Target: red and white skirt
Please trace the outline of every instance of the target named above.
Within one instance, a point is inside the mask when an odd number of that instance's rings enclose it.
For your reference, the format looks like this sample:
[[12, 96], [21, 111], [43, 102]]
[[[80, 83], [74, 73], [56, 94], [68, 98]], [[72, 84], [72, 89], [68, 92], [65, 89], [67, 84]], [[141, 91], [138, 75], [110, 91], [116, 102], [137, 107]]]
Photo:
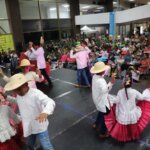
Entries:
[[[17, 132], [18, 130], [17, 134], [18, 135], [16, 135], [9, 140], [5, 141], [7, 142], [1, 143], [0, 144], [0, 150], [21, 150], [23, 145], [24, 145], [23, 132], [22, 122], [21, 121], [18, 125], [18, 127]], [[13, 123], [12, 127], [14, 125]]]
[[114, 106], [112, 107], [111, 112], [107, 115], [105, 117], [105, 123], [107, 127], [109, 133], [112, 137], [113, 138], [121, 142], [131, 141], [132, 140], [136, 140], [140, 138], [140, 134], [148, 124], [150, 121], [150, 102], [146, 101], [140, 101], [136, 104], [141, 108], [142, 113], [140, 118], [136, 124], [123, 125], [117, 122], [116, 119], [114, 112], [115, 108]]
[[1, 143], [0, 144], [0, 150], [21, 150], [21, 146], [18, 144], [18, 140], [17, 142], [16, 139], [18, 137], [14, 136], [16, 137], [13, 137], [9, 140], [5, 141], [7, 142]]

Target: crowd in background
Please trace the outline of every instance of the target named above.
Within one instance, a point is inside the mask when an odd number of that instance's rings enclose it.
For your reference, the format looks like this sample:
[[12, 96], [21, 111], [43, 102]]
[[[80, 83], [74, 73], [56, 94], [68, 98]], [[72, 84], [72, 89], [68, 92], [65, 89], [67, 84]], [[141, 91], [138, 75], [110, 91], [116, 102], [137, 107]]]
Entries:
[[[89, 55], [89, 67], [92, 67], [96, 62], [101, 61], [111, 66], [111, 72], [116, 72], [118, 78], [122, 78], [125, 74], [128, 69], [130, 69], [132, 73], [133, 78], [135, 81], [139, 81], [141, 75], [145, 78], [146, 78], [149, 72], [150, 60], [149, 56], [150, 46], [150, 36], [146, 35], [134, 35], [130, 37], [132, 38], [126, 38], [126, 37], [122, 40], [119, 38], [115, 40], [114, 40], [110, 37], [106, 37], [104, 36], [84, 38], [85, 41], [91, 52]], [[79, 39], [66, 39], [59, 41], [55, 41], [45, 42], [45, 47], [44, 45], [45, 53], [45, 57], [47, 62], [51, 65], [51, 69], [64, 68], [77, 69], [76, 64], [76, 59], [72, 58], [70, 58], [70, 53], [71, 49], [76, 51], [76, 45], [80, 44], [80, 43], [83, 39], [77, 38]], [[14, 74], [19, 62], [19, 56], [15, 53], [17, 52], [9, 50], [7, 51], [3, 51], [3, 49], [0, 53], [0, 65], [6, 67], [6, 71], [11, 71], [11, 74]], [[30, 56], [29, 60], [31, 61], [36, 59], [34, 55], [30, 54], [27, 47], [25, 51], [27, 56]]]
[[17, 53], [13, 50], [8, 49], [8, 51], [6, 51], [2, 50], [0, 53], [0, 65], [8, 69], [7, 70], [8, 74], [9, 72], [8, 71], [11, 71], [11, 74], [14, 74], [15, 70], [18, 65], [18, 61], [19, 59]]
[[[50, 89], [54, 86], [49, 77], [48, 67], [51, 67], [51, 69], [68, 68], [77, 70], [77, 82], [76, 87], [83, 87], [92, 88], [92, 94], [93, 100], [98, 112], [96, 122], [92, 125], [98, 132], [98, 133], [101, 138], [105, 138], [110, 135], [119, 141], [124, 142], [140, 138], [140, 134], [150, 121], [150, 112], [149, 114], [150, 105], [149, 101], [150, 95], [150, 88], [145, 89], [146, 94], [141, 94], [132, 88], [132, 81], [139, 82], [141, 76], [148, 80], [150, 69], [150, 36], [140, 35], [135, 35], [130, 38], [127, 38], [114, 40], [110, 37], [100, 36], [96, 38], [92, 37], [81, 39], [67, 39], [59, 41], [43, 42], [39, 41], [34, 42], [30, 41], [24, 51], [18, 55], [14, 51], [8, 50], [8, 52], [1, 51], [0, 56], [0, 61], [1, 67], [6, 68], [6, 71], [10, 70], [12, 76], [10, 78], [5, 75], [2, 69], [0, 70], [0, 74], [3, 78], [3, 80], [7, 82], [4, 88], [7, 91], [14, 91], [17, 97], [12, 96], [4, 97], [5, 92], [1, 91], [0, 97], [0, 102], [14, 102], [18, 104], [22, 120], [16, 119], [17, 117], [14, 113], [13, 120], [15, 120], [17, 124], [23, 124], [23, 132], [25, 139], [21, 146], [26, 143], [26, 147], [35, 148], [35, 139], [38, 138], [44, 150], [48, 149], [53, 150], [48, 133], [48, 123], [47, 116], [53, 114], [55, 106], [55, 102], [50, 98], [39, 90], [37, 89], [36, 82], [42, 82], [47, 85], [44, 79], [46, 79]], [[8, 150], [10, 146], [16, 144], [12, 150], [20, 150], [16, 142], [17, 131], [14, 132], [9, 122], [9, 117], [7, 113], [7, 117], [1, 118], [1, 121], [6, 128], [2, 126], [1, 129], [3, 134], [0, 135], [1, 146], [6, 147], [4, 149]], [[108, 94], [116, 80], [116, 77], [123, 80], [124, 88], [119, 91], [116, 97]], [[9, 104], [4, 104], [0, 109], [5, 116], [6, 112], [12, 113], [5, 105]], [[104, 78], [105, 75], [112, 78], [108, 85]], [[15, 74], [18, 67], [23, 71], [18, 74]], [[113, 104], [116, 104], [116, 109], [115, 113], [113, 111]], [[136, 105], [136, 100], [142, 100], [142, 102]], [[6, 131], [10, 137], [4, 136]], [[116, 119], [111, 115], [115, 114]], [[20, 140], [22, 139], [22, 135], [20, 135]], [[41, 129], [41, 121], [43, 125]], [[22, 125], [20, 129], [22, 133]], [[123, 136], [122, 133], [126, 133]], [[7, 139], [9, 143], [6, 142]]]
[[[128, 69], [132, 70], [133, 78], [135, 81], [139, 81], [140, 75], [144, 75], [145, 79], [147, 76], [149, 71], [150, 61], [149, 55], [150, 45], [150, 36], [145, 36], [143, 35], [139, 36], [135, 35], [130, 38], [126, 38], [122, 41], [119, 39], [113, 41], [110, 37], [108, 38], [101, 36], [97, 38], [93, 37], [89, 38], [85, 38], [87, 45], [91, 51], [89, 58], [89, 65], [90, 67], [94, 65], [97, 61], [102, 61], [106, 64], [109, 64], [111, 67], [111, 71], [116, 72], [118, 78], [122, 78]], [[76, 49], [76, 45], [81, 41], [80, 39], [76, 40], [71, 39], [67, 39], [59, 42], [53, 42], [47, 43], [45, 48], [47, 53], [47, 57], [46, 55], [47, 60], [51, 63], [53, 69], [58, 68], [63, 68], [61, 67], [76, 69], [76, 65], [75, 59], [70, 58], [70, 50], [75, 49]]]

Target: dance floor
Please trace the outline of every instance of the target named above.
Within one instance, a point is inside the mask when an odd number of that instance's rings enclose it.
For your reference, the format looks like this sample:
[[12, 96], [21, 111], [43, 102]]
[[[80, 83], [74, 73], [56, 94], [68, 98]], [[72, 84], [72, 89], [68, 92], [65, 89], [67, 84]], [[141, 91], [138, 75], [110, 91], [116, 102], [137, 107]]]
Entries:
[[[94, 105], [92, 100], [91, 89], [87, 88], [75, 88], [74, 83], [76, 83], [76, 71], [67, 69], [58, 69], [60, 70], [55, 70], [51, 72], [51, 76], [53, 84], [53, 86], [50, 90], [46, 85], [40, 85], [40, 89], [54, 99], [56, 103], [56, 107], [55, 111], [53, 115], [49, 117], [50, 124], [49, 125], [49, 132], [51, 139], [53, 145], [55, 150], [113, 150], [150, 150], [150, 124], [141, 135], [141, 140], [124, 143], [121, 143], [114, 140], [111, 137], [107, 139], [103, 140], [99, 139], [97, 133], [90, 127], [95, 119], [97, 112]], [[141, 92], [150, 85], [150, 81], [142, 81], [141, 83], [137, 83], [132, 86]], [[115, 85], [113, 87], [111, 94], [116, 94], [118, 90], [122, 87], [121, 80], [117, 80]]]
[[[76, 83], [76, 71], [67, 69], [59, 69], [51, 72], [51, 78], [54, 86], [50, 89], [47, 85], [39, 84], [38, 85], [39, 88], [50, 97], [55, 100], [56, 104], [56, 108], [53, 115], [49, 117], [49, 134], [53, 145], [55, 150], [150, 150], [150, 125], [145, 129], [141, 136], [140, 140], [125, 143], [121, 143], [114, 140], [111, 137], [107, 139], [103, 140], [98, 138], [98, 136], [95, 131], [91, 127], [91, 126], [95, 119], [97, 112], [94, 105], [92, 100], [91, 89], [87, 88], [75, 88], [74, 84]], [[141, 92], [150, 85], [150, 81], [146, 80], [139, 83], [133, 84], [133, 87]], [[117, 80], [110, 94], [117, 94], [118, 90], [122, 88], [122, 84], [121, 80]], [[2, 86], [5, 83], [1, 82]], [[37, 149], [40, 150], [40, 148]]]

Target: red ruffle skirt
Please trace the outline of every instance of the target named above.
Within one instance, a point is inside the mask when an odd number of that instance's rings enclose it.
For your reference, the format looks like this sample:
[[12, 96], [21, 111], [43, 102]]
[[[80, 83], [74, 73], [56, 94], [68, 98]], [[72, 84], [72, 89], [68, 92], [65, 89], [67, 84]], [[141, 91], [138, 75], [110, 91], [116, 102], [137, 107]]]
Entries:
[[135, 124], [123, 125], [119, 123], [116, 121], [115, 112], [115, 107], [112, 107], [111, 112], [107, 115], [105, 117], [105, 123], [107, 127], [108, 131], [113, 138], [119, 141], [124, 142], [128, 141], [135, 140], [139, 139], [140, 135], [140, 134], [148, 124], [150, 121], [150, 102], [146, 101], [140, 101], [137, 103], [137, 107], [138, 106], [141, 108], [142, 112], [141, 116], [137, 123]]
[[0, 150], [21, 150], [21, 146], [19, 145], [17, 139], [16, 141], [17, 137], [16, 135], [15, 137], [13, 137], [9, 140], [5, 141], [7, 142], [1, 143], [0, 144]]
[[[5, 141], [7, 142], [1, 143], [0, 144], [0, 150], [21, 150], [23, 145], [24, 145], [23, 132], [22, 122], [21, 121], [18, 125], [17, 131], [17, 135], [13, 137], [9, 140]], [[12, 127], [14, 124], [12, 125], [11, 123]]]

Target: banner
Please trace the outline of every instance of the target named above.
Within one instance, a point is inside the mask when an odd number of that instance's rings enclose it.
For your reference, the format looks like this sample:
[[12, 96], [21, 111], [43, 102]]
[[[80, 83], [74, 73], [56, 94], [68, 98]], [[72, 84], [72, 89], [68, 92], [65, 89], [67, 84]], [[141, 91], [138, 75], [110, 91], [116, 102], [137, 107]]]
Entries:
[[110, 12], [109, 15], [109, 35], [113, 37], [115, 36], [115, 12]]
[[14, 45], [13, 38], [12, 34], [8, 34], [4, 35], [0, 35], [0, 51], [5, 50], [3, 51], [7, 51], [10, 47], [11, 50], [14, 50]]

